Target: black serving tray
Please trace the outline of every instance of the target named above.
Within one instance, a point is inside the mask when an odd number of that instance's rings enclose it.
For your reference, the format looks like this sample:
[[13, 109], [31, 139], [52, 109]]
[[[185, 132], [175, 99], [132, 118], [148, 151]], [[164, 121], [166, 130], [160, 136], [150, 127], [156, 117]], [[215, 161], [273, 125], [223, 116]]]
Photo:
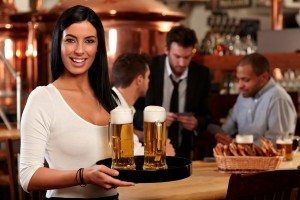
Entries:
[[[119, 173], [120, 174], [116, 177], [121, 180], [126, 181], [137, 183], [147, 183], [162, 182], [173, 181], [183, 179], [189, 177], [191, 174], [192, 169], [191, 166], [191, 161], [187, 159], [179, 157], [174, 157], [168, 156], [167, 155], [166, 160], [168, 167], [167, 169], [163, 169], [151, 171], [143, 170], [143, 168], [144, 156], [135, 156], [135, 158], [136, 170], [119, 170], [118, 168]], [[111, 167], [112, 160], [113, 159], [109, 158], [107, 159], [101, 160], [96, 163], [96, 164], [100, 165], [100, 164], [104, 165], [108, 167]]]

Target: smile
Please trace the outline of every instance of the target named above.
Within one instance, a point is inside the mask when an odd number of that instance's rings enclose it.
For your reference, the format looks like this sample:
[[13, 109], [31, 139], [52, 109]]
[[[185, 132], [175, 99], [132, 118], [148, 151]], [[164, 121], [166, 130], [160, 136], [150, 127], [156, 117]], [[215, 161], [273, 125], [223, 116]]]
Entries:
[[82, 63], [87, 59], [83, 58], [71, 58], [72, 61], [76, 63]]

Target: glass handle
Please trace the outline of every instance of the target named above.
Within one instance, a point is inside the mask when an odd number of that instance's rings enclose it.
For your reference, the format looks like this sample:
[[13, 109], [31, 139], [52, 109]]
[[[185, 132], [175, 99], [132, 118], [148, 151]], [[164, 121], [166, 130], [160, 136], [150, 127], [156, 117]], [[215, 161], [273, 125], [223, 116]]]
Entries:
[[297, 142], [297, 146], [295, 150], [294, 149], [294, 153], [298, 151], [300, 147], [300, 136], [293, 136], [293, 143], [295, 139]]

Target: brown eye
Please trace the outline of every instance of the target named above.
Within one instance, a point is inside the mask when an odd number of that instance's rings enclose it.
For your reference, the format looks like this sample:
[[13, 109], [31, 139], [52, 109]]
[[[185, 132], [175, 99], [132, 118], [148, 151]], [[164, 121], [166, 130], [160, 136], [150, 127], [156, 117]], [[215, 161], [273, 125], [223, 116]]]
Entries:
[[87, 39], [85, 42], [89, 44], [95, 43], [97, 41], [94, 39]]
[[64, 41], [67, 43], [75, 43], [75, 40], [71, 38], [66, 38]]

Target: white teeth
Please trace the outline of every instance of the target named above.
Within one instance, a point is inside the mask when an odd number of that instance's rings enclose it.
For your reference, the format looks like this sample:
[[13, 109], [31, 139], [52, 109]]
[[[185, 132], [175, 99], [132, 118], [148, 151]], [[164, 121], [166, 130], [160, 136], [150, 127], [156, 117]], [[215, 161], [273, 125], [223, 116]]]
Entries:
[[77, 63], [80, 63], [85, 61], [85, 59], [81, 59], [77, 58], [76, 60], [76, 58], [72, 58], [72, 62], [73, 61]]

